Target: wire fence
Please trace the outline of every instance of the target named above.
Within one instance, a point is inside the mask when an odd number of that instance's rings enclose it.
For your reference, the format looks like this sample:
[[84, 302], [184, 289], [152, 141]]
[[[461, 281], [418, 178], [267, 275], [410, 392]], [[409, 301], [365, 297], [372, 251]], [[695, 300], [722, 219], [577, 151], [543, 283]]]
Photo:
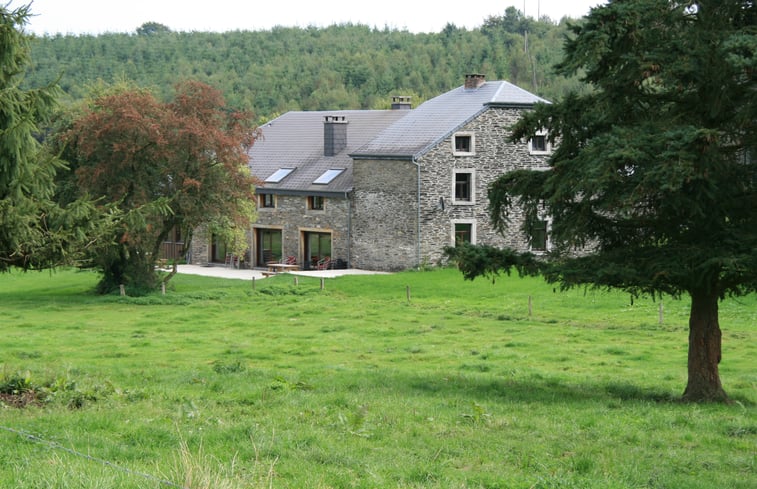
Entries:
[[175, 483], [155, 476], [154, 475], [141, 472], [130, 469], [101, 458], [95, 457], [65, 446], [57, 442], [53, 441], [47, 440], [37, 435], [21, 430], [0, 425], [0, 429], [18, 436], [28, 441], [36, 443], [47, 447], [52, 450], [59, 450], [70, 454], [133, 476], [145, 479], [164, 486], [180, 489], [189, 489], [184, 486]]

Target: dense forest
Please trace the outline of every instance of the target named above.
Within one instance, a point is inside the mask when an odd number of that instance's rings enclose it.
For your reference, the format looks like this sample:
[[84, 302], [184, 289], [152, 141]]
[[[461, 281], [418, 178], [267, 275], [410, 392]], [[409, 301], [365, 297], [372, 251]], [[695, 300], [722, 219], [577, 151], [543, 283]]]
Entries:
[[261, 122], [290, 110], [360, 109], [387, 108], [393, 95], [410, 95], [414, 105], [460, 85], [465, 73], [483, 73], [490, 79], [504, 79], [551, 100], [558, 100], [568, 90], [582, 86], [577, 78], [565, 79], [553, 74], [552, 66], [562, 58], [562, 45], [572, 20], [553, 21], [546, 17], [535, 20], [510, 7], [501, 15], [483, 19], [481, 27], [471, 30], [448, 24], [441, 32], [416, 34], [403, 30], [370, 28], [364, 25], [341, 24], [323, 28], [297, 28], [279, 27], [264, 31], [202, 32], [175, 32], [159, 23], [145, 23], [132, 33], [109, 33], [97, 35], [54, 35], [35, 38], [32, 49], [32, 66], [24, 81], [30, 88], [57, 82], [70, 102], [83, 98], [94, 84], [127, 81], [153, 89], [158, 96], [168, 98], [177, 82], [190, 79], [205, 82], [221, 90], [232, 107], [254, 112]]

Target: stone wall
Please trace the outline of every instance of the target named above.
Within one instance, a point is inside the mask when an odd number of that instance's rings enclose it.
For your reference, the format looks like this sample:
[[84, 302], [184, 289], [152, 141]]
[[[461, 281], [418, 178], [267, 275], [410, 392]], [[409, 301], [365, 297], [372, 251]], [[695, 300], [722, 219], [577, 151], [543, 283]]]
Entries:
[[[454, 151], [454, 133], [419, 159], [420, 172], [414, 162], [387, 160], [358, 160], [354, 162], [353, 221], [353, 242], [352, 251], [353, 265], [360, 268], [392, 271], [443, 263], [443, 248], [455, 243], [454, 230], [455, 223], [472, 224], [474, 243], [528, 250], [528, 241], [520, 230], [521, 213], [514, 211], [511, 230], [503, 236], [491, 226], [488, 211], [487, 189], [491, 182], [504, 173], [518, 169], [548, 168], [547, 155], [530, 155], [528, 142], [514, 144], [507, 141], [511, 126], [518, 120], [522, 113], [521, 109], [490, 108], [458, 131], [473, 136], [473, 151], [462, 155]], [[474, 193], [470, 202], [454, 202], [455, 170], [474, 174]], [[420, 173], [420, 190], [417, 182]]]
[[[422, 263], [436, 264], [443, 260], [443, 246], [454, 245], [454, 222], [473, 223], [474, 243], [528, 250], [528, 241], [520, 230], [522, 219], [520, 212], [515, 210], [509, 231], [503, 236], [494, 229], [489, 220], [487, 191], [490, 184], [502, 174], [518, 169], [548, 168], [548, 155], [530, 155], [528, 142], [511, 143], [507, 141], [510, 132], [509, 128], [519, 119], [522, 113], [522, 109], [490, 108], [456, 132], [474, 135], [473, 152], [469, 155], [455, 155], [453, 148], [454, 134], [434, 148], [420, 159], [421, 171], [421, 247]], [[456, 170], [474, 173], [474, 192], [472, 203], [454, 203], [454, 176]], [[440, 210], [440, 199], [444, 200], [444, 209]]]
[[355, 268], [391, 271], [401, 270], [415, 267], [418, 263], [418, 192], [417, 167], [412, 161], [378, 160], [356, 160], [353, 164], [353, 211], [352, 220], [353, 226], [352, 263]]
[[206, 227], [202, 226], [194, 230], [192, 238], [192, 242], [190, 252], [189, 262], [195, 265], [206, 266], [210, 263], [211, 245], [210, 237]]
[[[306, 267], [309, 260], [305, 257], [306, 245], [303, 240], [305, 232], [319, 232], [331, 234], [332, 260], [340, 260], [344, 264], [349, 263], [349, 221], [350, 203], [349, 199], [342, 197], [324, 197], [324, 210], [309, 210], [307, 203], [307, 196], [301, 195], [276, 195], [276, 208], [258, 208], [258, 219], [253, 225], [253, 233], [256, 228], [265, 228], [278, 229], [282, 231], [282, 238], [283, 256], [296, 256], [298, 264]], [[256, 244], [253, 238], [253, 257], [257, 256]], [[265, 265], [253, 259], [255, 266]]]

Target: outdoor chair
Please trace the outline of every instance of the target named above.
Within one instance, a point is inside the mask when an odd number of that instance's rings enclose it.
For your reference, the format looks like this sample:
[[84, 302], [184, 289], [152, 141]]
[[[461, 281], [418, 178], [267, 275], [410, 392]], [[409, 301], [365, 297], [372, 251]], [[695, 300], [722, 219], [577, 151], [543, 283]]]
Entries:
[[317, 269], [320, 270], [328, 270], [331, 264], [331, 260], [330, 257], [326, 256], [321, 259], [317, 262]]

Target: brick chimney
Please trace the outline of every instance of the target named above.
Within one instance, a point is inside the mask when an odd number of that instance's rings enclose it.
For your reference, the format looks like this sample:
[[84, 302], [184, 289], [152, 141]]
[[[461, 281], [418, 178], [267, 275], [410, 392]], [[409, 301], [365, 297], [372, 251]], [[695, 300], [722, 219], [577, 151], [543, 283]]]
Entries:
[[411, 96], [392, 96], [391, 110], [408, 110], [412, 108], [411, 100]]
[[324, 156], [334, 156], [346, 148], [347, 144], [347, 127], [348, 123], [345, 116], [338, 116], [332, 115], [324, 117]]
[[464, 89], [476, 89], [482, 86], [485, 82], [485, 74], [465, 74], [465, 80]]

